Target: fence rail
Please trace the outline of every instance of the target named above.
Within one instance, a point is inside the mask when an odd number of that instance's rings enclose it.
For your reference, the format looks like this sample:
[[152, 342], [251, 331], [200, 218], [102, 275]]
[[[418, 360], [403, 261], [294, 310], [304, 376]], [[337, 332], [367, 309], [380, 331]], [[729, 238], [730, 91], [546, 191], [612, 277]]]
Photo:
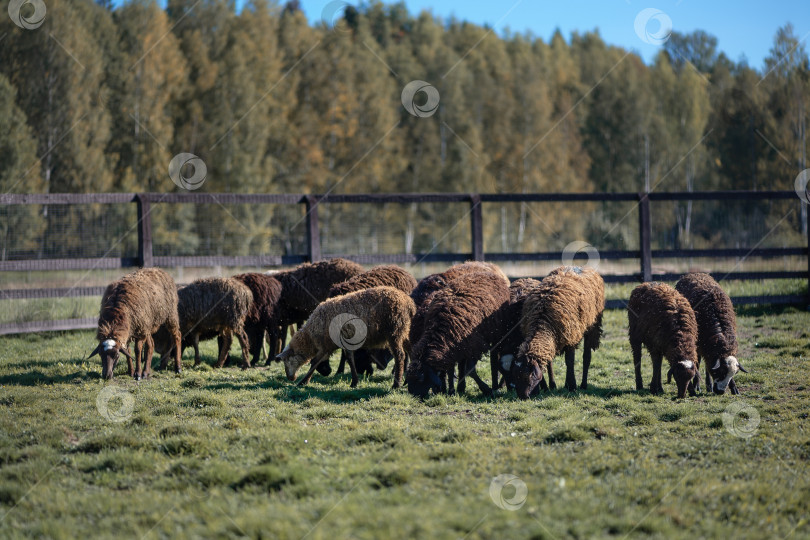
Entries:
[[[342, 257], [364, 264], [407, 264], [456, 261], [466, 259], [500, 262], [531, 262], [561, 260], [563, 252], [501, 253], [484, 252], [483, 205], [488, 203], [569, 202], [601, 202], [614, 201], [637, 202], [639, 250], [600, 250], [599, 257], [604, 260], [638, 259], [639, 271], [634, 273], [604, 275], [606, 283], [621, 283], [677, 279], [679, 274], [653, 274], [653, 259], [732, 257], [750, 257], [773, 258], [788, 256], [808, 257], [807, 271], [772, 271], [715, 273], [715, 278], [726, 280], [807, 279], [810, 294], [810, 239], [807, 247], [708, 249], [652, 249], [651, 202], [663, 201], [764, 200], [785, 200], [797, 197], [793, 191], [717, 191], [711, 192], [624, 193], [541, 193], [519, 194], [422, 193], [321, 195], [285, 194], [170, 193], [0, 194], [0, 206], [31, 205], [136, 204], [137, 215], [138, 251], [136, 257], [119, 257], [0, 260], [0, 272], [21, 271], [110, 270], [146, 266], [175, 267], [277, 267], [334, 257]], [[155, 205], [168, 204], [260, 204], [304, 205], [306, 228], [306, 253], [282, 255], [230, 256], [155, 256], [153, 252], [151, 212]], [[318, 210], [322, 204], [359, 204], [468, 203], [470, 222], [470, 243], [468, 253], [411, 253], [387, 254], [322, 253]], [[93, 296], [103, 294], [103, 287], [44, 288], [0, 290], [0, 299], [20, 299]], [[0, 334], [88, 328], [93, 326], [93, 318], [0, 324]], [[810, 298], [797, 295], [765, 295], [732, 298], [736, 304], [777, 304], [810, 302]], [[608, 308], [622, 307], [624, 301], [608, 301]], [[810, 231], [810, 211], [807, 224]]]

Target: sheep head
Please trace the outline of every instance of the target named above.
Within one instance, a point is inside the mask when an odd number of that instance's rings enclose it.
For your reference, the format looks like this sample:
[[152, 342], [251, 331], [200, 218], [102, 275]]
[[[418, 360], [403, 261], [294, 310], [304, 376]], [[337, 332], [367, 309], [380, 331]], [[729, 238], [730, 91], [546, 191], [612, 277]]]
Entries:
[[675, 380], [677, 388], [677, 394], [678, 398], [684, 398], [688, 388], [691, 394], [694, 394], [694, 388], [689, 389], [689, 383], [694, 379], [697, 374], [697, 364], [691, 360], [682, 360], [675, 363], [672, 370]]
[[716, 394], [721, 395], [725, 393], [726, 389], [732, 381], [734, 376], [740, 371], [747, 373], [747, 371], [734, 356], [729, 356], [722, 359], [717, 359], [709, 371], [714, 381], [712, 391]]
[[297, 372], [300, 367], [306, 363], [309, 359], [299, 352], [294, 349], [291, 342], [279, 355], [276, 356], [276, 361], [280, 361], [284, 363], [286, 376], [291, 381], [295, 381]]
[[406, 379], [409, 393], [420, 398], [427, 398], [431, 390], [436, 394], [442, 392], [442, 383], [438, 373], [429, 365], [423, 362], [418, 366], [412, 366], [416, 369], [409, 369], [408, 375]]
[[108, 380], [113, 378], [113, 372], [119, 360], [119, 352], [123, 353], [130, 361], [134, 360], [132, 356], [126, 348], [114, 339], [109, 338], [101, 341], [96, 348], [88, 357], [88, 359], [97, 354], [101, 357], [102, 363], [102, 372], [103, 378]]
[[519, 399], [523, 400], [528, 399], [538, 386], [543, 379], [543, 374], [542, 369], [536, 362], [526, 359], [525, 356], [520, 356], [511, 362], [509, 375], [509, 379], [514, 386]]

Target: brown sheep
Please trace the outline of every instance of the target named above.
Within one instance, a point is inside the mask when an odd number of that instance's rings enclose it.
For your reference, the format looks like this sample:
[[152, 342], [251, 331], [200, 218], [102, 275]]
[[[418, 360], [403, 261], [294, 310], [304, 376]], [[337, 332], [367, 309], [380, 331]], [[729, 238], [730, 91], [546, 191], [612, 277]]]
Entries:
[[[347, 280], [363, 272], [363, 266], [343, 258], [334, 258], [329, 260], [312, 263], [304, 263], [291, 270], [270, 274], [281, 283], [282, 289], [278, 307], [278, 311], [281, 337], [276, 343], [271, 343], [270, 358], [275, 357], [279, 350], [284, 347], [287, 334], [287, 327], [294, 324], [300, 326], [320, 303], [327, 298], [330, 288], [334, 285]], [[327, 362], [323, 367], [329, 367]]]
[[698, 364], [702, 358], [705, 362], [705, 383], [707, 390], [711, 389], [715, 394], [724, 394], [727, 386], [735, 396], [739, 392], [733, 378], [738, 371], [747, 372], [737, 359], [736, 317], [733, 305], [728, 295], [710, 275], [705, 273], [690, 273], [683, 276], [676, 284], [676, 288], [689, 302], [693, 309], [698, 327], [697, 342]]
[[[90, 356], [101, 354], [103, 377], [111, 380], [121, 351], [127, 357], [129, 374], [137, 380], [151, 376], [151, 365], [154, 346], [152, 334], [165, 324], [168, 338], [176, 345], [175, 370], [179, 374], [182, 369], [180, 357], [180, 336], [178, 316], [178, 297], [174, 281], [169, 274], [159, 268], [144, 268], [129, 274], [110, 284], [103, 295], [98, 322], [97, 338], [99, 343]], [[129, 340], [135, 341], [136, 366], [133, 371], [133, 359], [127, 348]]]
[[411, 294], [411, 295], [418, 308], [430, 294], [444, 287], [447, 282], [465, 274], [485, 272], [492, 273], [502, 278], [508, 288], [510, 283], [508, 278], [498, 266], [492, 263], [481, 262], [477, 261], [470, 261], [459, 264], [450, 267], [442, 273], [434, 274], [427, 276], [421, 280]]
[[[179, 299], [178, 308], [181, 333], [185, 342], [195, 348], [195, 366], [200, 365], [199, 341], [218, 336], [222, 338], [219, 349], [217, 367], [223, 367], [232, 343], [233, 335], [236, 335], [242, 350], [243, 359], [242, 368], [250, 367], [249, 341], [244, 329], [245, 321], [252, 307], [253, 295], [250, 289], [242, 282], [233, 278], [205, 278], [196, 280], [190, 284], [180, 288], [177, 293]], [[158, 352], [165, 355], [172, 347], [165, 339], [165, 334], [162, 330], [154, 336]]]
[[282, 287], [281, 283], [273, 276], [261, 273], [245, 273], [233, 276], [233, 278], [245, 284], [252, 291], [253, 301], [244, 323], [244, 327], [248, 340], [254, 366], [259, 362], [266, 331], [272, 344], [279, 338], [279, 303]]
[[[539, 285], [540, 281], [530, 278], [520, 278], [511, 283], [509, 290], [510, 294], [509, 304], [504, 308], [503, 325], [503, 336], [495, 346], [491, 364], [493, 391], [504, 385], [511, 386], [509, 374], [511, 364], [517, 354], [518, 350], [524, 339], [521, 329], [521, 320], [524, 301], [529, 291]], [[553, 372], [549, 363], [549, 380], [553, 382]], [[542, 389], [547, 389], [544, 379], [540, 384]], [[498, 383], [499, 373], [502, 377], [502, 382]]]
[[544, 371], [549, 370], [549, 388], [555, 387], [550, 367], [555, 357], [565, 352], [566, 370], [565, 387], [570, 391], [576, 391], [576, 381], [574, 371], [575, 348], [583, 340], [583, 372], [581, 388], [587, 389], [587, 378], [592, 352], [600, 345], [602, 315], [604, 308], [604, 281], [594, 269], [579, 267], [559, 267], [526, 293], [521, 318], [521, 330], [525, 340], [519, 348], [517, 356], [510, 366], [510, 376], [520, 399], [527, 399], [535, 390], [542, 380]]
[[293, 335], [287, 347], [276, 359], [284, 362], [286, 374], [289, 380], [294, 381], [299, 368], [311, 360], [313, 364], [299, 385], [308, 384], [318, 364], [328, 359], [332, 352], [340, 348], [350, 351], [349, 363], [352, 374], [351, 387], [356, 387], [358, 380], [352, 353], [363, 346], [371, 348], [388, 348], [395, 358], [394, 379], [393, 388], [401, 387], [403, 372], [407, 363], [406, 353], [411, 353], [408, 338], [410, 322], [416, 310], [415, 305], [408, 295], [392, 287], [373, 287], [326, 300], [315, 309], [301, 329]]
[[698, 360], [696, 347], [697, 337], [697, 324], [693, 310], [687, 299], [672, 287], [662, 283], [644, 283], [635, 288], [631, 294], [628, 305], [629, 339], [633, 355], [635, 371], [636, 389], [640, 391], [643, 387], [641, 371], [641, 346], [645, 345], [652, 359], [653, 369], [650, 391], [654, 394], [662, 393], [661, 374], [662, 357], [666, 357], [675, 377], [678, 398], [684, 398], [687, 390], [691, 395], [695, 395], [695, 379], [698, 373]]
[[[500, 339], [502, 309], [509, 303], [509, 287], [502, 277], [490, 272], [463, 275], [448, 282], [445, 287], [431, 294], [424, 316], [424, 329], [417, 343], [413, 344], [413, 354], [407, 377], [409, 393], [425, 398], [430, 391], [439, 392], [453, 391], [453, 374], [458, 365], [461, 377], [470, 374], [485, 395], [491, 395], [491, 389], [475, 374], [475, 364], [484, 353], [492, 350], [492, 346]], [[448, 385], [443, 381], [447, 376], [450, 381]]]
[[[417, 284], [415, 278], [407, 271], [395, 265], [381, 265], [357, 275], [341, 283], [332, 286], [328, 294], [329, 298], [377, 286], [390, 286], [410, 294]], [[390, 359], [385, 350], [369, 350], [364, 348], [354, 352], [355, 367], [360, 374], [372, 375], [374, 364], [384, 369]], [[337, 373], [343, 373], [347, 356], [346, 351], [342, 351], [340, 362]]]

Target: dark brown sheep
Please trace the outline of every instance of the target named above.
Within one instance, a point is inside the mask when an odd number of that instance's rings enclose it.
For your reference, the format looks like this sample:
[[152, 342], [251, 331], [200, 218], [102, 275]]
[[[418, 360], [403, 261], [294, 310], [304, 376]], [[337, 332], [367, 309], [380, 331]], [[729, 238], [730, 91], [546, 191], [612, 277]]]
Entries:
[[[413, 354], [407, 377], [409, 393], [425, 398], [431, 390], [438, 392], [453, 391], [453, 375], [457, 365], [462, 375], [470, 374], [485, 395], [491, 395], [491, 389], [475, 374], [475, 365], [480, 357], [500, 339], [502, 307], [509, 303], [509, 287], [501, 276], [489, 272], [466, 274], [447, 282], [446, 286], [432, 294], [424, 318], [424, 329], [417, 343], [413, 345]], [[442, 381], [445, 376], [450, 381], [446, 388]]]
[[410, 322], [416, 310], [415, 305], [408, 295], [392, 287], [373, 287], [326, 300], [315, 309], [301, 329], [293, 335], [287, 348], [276, 358], [284, 362], [286, 375], [290, 381], [295, 380], [298, 369], [307, 362], [312, 361], [311, 368], [299, 384], [308, 384], [318, 364], [328, 359], [332, 352], [340, 348], [350, 352], [349, 362], [352, 373], [352, 387], [357, 386], [358, 380], [351, 352], [365, 346], [372, 348], [388, 348], [395, 358], [394, 379], [393, 388], [400, 387], [410, 348], [408, 337]]
[[697, 324], [693, 310], [687, 299], [672, 287], [662, 283], [644, 283], [635, 288], [630, 297], [628, 305], [629, 339], [634, 361], [636, 389], [640, 391], [643, 387], [641, 371], [641, 346], [645, 345], [652, 359], [653, 369], [650, 391], [654, 394], [662, 393], [661, 374], [662, 357], [666, 357], [675, 377], [678, 398], [683, 398], [688, 390], [691, 395], [695, 395], [695, 379], [698, 372], [698, 360], [696, 347], [697, 337]]
[[259, 362], [266, 331], [272, 344], [279, 338], [279, 302], [283, 285], [273, 276], [261, 273], [246, 273], [233, 276], [233, 278], [243, 283], [252, 291], [253, 301], [244, 323], [244, 327], [248, 340], [254, 366]]
[[[511, 365], [518, 352], [518, 350], [524, 339], [521, 328], [521, 320], [524, 301], [530, 290], [538, 286], [541, 282], [531, 278], [521, 278], [512, 282], [509, 289], [510, 295], [510, 300], [508, 305], [504, 307], [504, 314], [502, 318], [503, 326], [503, 333], [493, 352], [491, 366], [493, 391], [504, 385], [511, 386], [509, 374]], [[549, 364], [549, 380], [553, 381], [551, 366]], [[546, 388], [544, 379], [540, 384], [542, 388]], [[502, 381], [498, 383], [499, 373], [502, 377]]]
[[[329, 298], [377, 286], [390, 286], [398, 289], [409, 295], [417, 284], [415, 278], [407, 271], [395, 265], [381, 265], [368, 270], [332, 287], [328, 294]], [[364, 349], [354, 351], [354, 358], [357, 371], [361, 374], [372, 375], [374, 366], [375, 365], [383, 369], [391, 358], [384, 350]], [[343, 373], [347, 356], [346, 351], [342, 351], [340, 363], [336, 373]]]
[[[110, 284], [105, 291], [102, 299], [98, 323], [97, 337], [99, 344], [90, 356], [101, 354], [103, 377], [111, 380], [121, 351], [127, 357], [129, 374], [137, 380], [151, 376], [151, 365], [154, 346], [152, 334], [165, 324], [168, 339], [175, 345], [175, 372], [180, 373], [182, 366], [180, 358], [180, 334], [178, 316], [178, 297], [175, 283], [169, 274], [159, 268], [145, 268], [133, 272]], [[127, 348], [130, 339], [135, 341], [136, 366], [133, 370], [133, 358]]]
[[[233, 278], [205, 278], [196, 280], [190, 284], [180, 288], [177, 293], [179, 299], [178, 308], [181, 333], [184, 341], [194, 347], [195, 355], [195, 366], [200, 364], [199, 340], [218, 336], [222, 337], [216, 367], [223, 367], [234, 336], [236, 335], [242, 350], [243, 359], [242, 368], [250, 367], [249, 342], [244, 330], [245, 321], [252, 307], [253, 297], [251, 290], [242, 282]], [[155, 344], [158, 352], [165, 355], [171, 348], [171, 343], [165, 340], [165, 333], [161, 331], [155, 334]]]
[[549, 387], [554, 388], [553, 370], [549, 369], [555, 357], [565, 352], [566, 370], [565, 387], [570, 391], [576, 391], [576, 381], [574, 371], [575, 348], [583, 340], [583, 372], [581, 388], [587, 389], [587, 377], [593, 350], [597, 349], [600, 343], [602, 314], [604, 310], [604, 283], [601, 277], [594, 269], [567, 266], [556, 269], [526, 293], [521, 318], [521, 328], [524, 340], [518, 350], [518, 354], [510, 367], [510, 375], [519, 399], [527, 399], [541, 383], [544, 371], [549, 371]]
[[280, 331], [280, 343], [271, 343], [270, 359], [275, 357], [277, 353], [285, 344], [287, 332], [287, 327], [294, 324], [300, 326], [320, 303], [326, 299], [332, 286], [347, 280], [363, 272], [363, 266], [343, 258], [334, 258], [329, 260], [312, 263], [304, 263], [291, 270], [270, 274], [280, 282], [282, 287], [278, 308]]
[[465, 274], [486, 272], [494, 274], [502, 278], [508, 288], [510, 283], [507, 277], [496, 264], [476, 261], [469, 261], [452, 266], [443, 272], [427, 276], [420, 281], [411, 294], [411, 295], [418, 308], [430, 294], [444, 287], [447, 282]]
[[675, 288], [688, 300], [693, 309], [698, 327], [697, 342], [698, 363], [702, 358], [705, 363], [706, 388], [722, 395], [728, 387], [734, 395], [739, 393], [733, 378], [738, 371], [747, 372], [737, 360], [736, 316], [731, 300], [727, 294], [708, 273], [690, 273], [683, 276], [677, 283]]

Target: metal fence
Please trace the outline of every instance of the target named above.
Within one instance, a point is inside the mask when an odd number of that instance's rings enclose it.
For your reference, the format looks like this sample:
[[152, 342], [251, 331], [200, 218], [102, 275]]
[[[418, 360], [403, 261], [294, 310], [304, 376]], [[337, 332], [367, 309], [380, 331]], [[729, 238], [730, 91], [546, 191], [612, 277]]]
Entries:
[[[653, 261], [689, 258], [748, 258], [777, 259], [782, 257], [805, 258], [800, 269], [718, 272], [713, 274], [718, 280], [802, 279], [810, 281], [810, 244], [791, 247], [760, 247], [760, 243], [729, 248], [683, 249], [653, 249], [651, 206], [680, 201], [793, 201], [800, 204], [793, 191], [725, 191], [717, 192], [621, 193], [592, 193], [478, 194], [474, 193], [318, 195], [281, 194], [170, 193], [42, 194], [8, 194], [0, 196], [0, 211], [15, 207], [35, 207], [54, 210], [67, 205], [103, 205], [108, 209], [135, 205], [135, 212], [122, 212], [115, 221], [123, 233], [137, 233], [136, 253], [110, 255], [111, 250], [104, 251], [103, 256], [49, 258], [33, 250], [8, 253], [4, 245], [0, 258], [0, 273], [78, 270], [113, 270], [144, 266], [175, 267], [277, 267], [334, 257], [343, 257], [364, 264], [393, 263], [397, 264], [448, 263], [467, 259], [517, 263], [561, 260], [566, 254], [562, 251], [503, 252], [485, 251], [483, 208], [487, 205], [521, 203], [577, 204], [582, 203], [628, 203], [632, 206], [625, 217], [635, 213], [637, 220], [637, 249], [605, 249], [597, 252], [601, 261], [637, 260], [637, 272], [604, 273], [605, 282], [612, 283], [676, 280], [681, 273], [653, 273]], [[298, 206], [303, 213], [299, 223], [306, 228], [301, 242], [288, 242], [287, 253], [250, 255], [169, 255], [155, 252], [153, 221], [156, 207], [172, 205], [254, 205], [260, 208], [266, 205]], [[323, 232], [319, 217], [332, 205], [387, 205], [439, 205], [463, 204], [462, 218], [469, 217], [468, 251], [451, 253], [429, 250], [419, 253], [342, 253], [322, 250]], [[0, 291], [0, 299], [71, 298], [102, 295], [104, 286], [75, 286], [40, 288], [5, 288]], [[0, 334], [91, 328], [96, 325], [93, 317], [0, 324]], [[749, 295], [732, 298], [736, 304], [779, 304], [808, 302], [806, 295]], [[78, 224], [65, 227], [65, 239], [78, 232], [70, 229], [83, 227]], [[622, 307], [622, 300], [608, 301], [608, 307]], [[588, 253], [568, 254], [579, 260]], [[11, 228], [11, 218], [7, 217], [6, 231]]]

